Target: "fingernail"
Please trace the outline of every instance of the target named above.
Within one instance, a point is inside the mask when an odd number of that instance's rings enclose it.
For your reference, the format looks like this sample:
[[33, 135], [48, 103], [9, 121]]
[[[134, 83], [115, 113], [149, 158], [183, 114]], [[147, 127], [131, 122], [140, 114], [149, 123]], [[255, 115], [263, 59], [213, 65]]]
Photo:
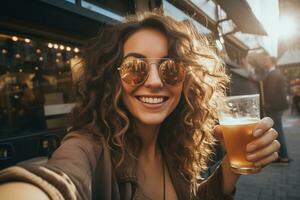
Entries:
[[255, 154], [248, 154], [247, 156], [247, 160], [253, 160], [255, 158]]
[[258, 163], [254, 163], [254, 164], [256, 167], [260, 167], [261, 165], [261, 163], [257, 162]]
[[255, 150], [256, 146], [257, 145], [251, 144], [250, 143], [247, 147], [247, 151], [250, 152], [254, 150]]
[[261, 135], [263, 131], [261, 130], [263, 129], [258, 129], [254, 131], [253, 136], [257, 137]]

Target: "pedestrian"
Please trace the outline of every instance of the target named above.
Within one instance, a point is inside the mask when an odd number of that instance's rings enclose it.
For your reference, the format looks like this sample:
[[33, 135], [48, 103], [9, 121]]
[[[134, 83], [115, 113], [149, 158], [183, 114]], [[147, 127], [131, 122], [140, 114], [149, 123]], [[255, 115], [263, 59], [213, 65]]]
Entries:
[[293, 114], [294, 109], [296, 109], [296, 114], [300, 115], [300, 79], [297, 79], [290, 81], [290, 91], [292, 95], [292, 107], [291, 111]]
[[284, 134], [282, 123], [282, 117], [283, 113], [288, 107], [286, 91], [284, 78], [280, 70], [276, 68], [276, 64], [273, 58], [264, 50], [259, 50], [252, 53], [252, 59], [256, 60], [256, 62], [251, 61], [252, 65], [254, 63], [258, 64], [260, 68], [265, 69], [265, 75], [263, 79], [263, 84], [264, 108], [265, 115], [273, 119], [274, 123], [274, 129], [279, 133], [278, 140], [281, 145], [280, 147], [278, 160], [275, 162], [280, 163], [289, 163], [290, 161], [287, 150], [287, 147]]
[[[78, 103], [73, 112], [74, 122], [70, 131], [47, 163], [40, 165], [25, 164], [8, 168], [0, 172], [0, 196], [5, 199], [21, 198], [26, 199], [85, 199], [100, 199], [104, 200], [115, 199], [207, 199], [220, 200], [233, 199], [236, 183], [240, 176], [231, 171], [227, 157], [223, 159], [221, 164], [207, 180], [200, 179], [200, 173], [206, 169], [217, 135], [221, 139], [219, 129], [215, 127], [217, 119], [216, 110], [217, 102], [223, 99], [228, 79], [221, 61], [210, 47], [208, 42], [197, 32], [190, 22], [179, 22], [158, 12], [151, 12], [129, 17], [122, 23], [104, 29], [100, 35], [90, 40], [85, 49], [82, 74], [76, 85]], [[261, 119], [253, 131], [259, 133], [255, 141], [248, 145], [249, 161], [254, 162], [256, 166], [265, 166], [277, 159], [279, 144], [276, 140], [277, 132], [271, 128], [273, 121], [269, 118]]]
[[293, 102], [294, 104], [298, 115], [300, 115], [300, 89], [298, 89], [298, 93], [295, 94], [293, 100]]

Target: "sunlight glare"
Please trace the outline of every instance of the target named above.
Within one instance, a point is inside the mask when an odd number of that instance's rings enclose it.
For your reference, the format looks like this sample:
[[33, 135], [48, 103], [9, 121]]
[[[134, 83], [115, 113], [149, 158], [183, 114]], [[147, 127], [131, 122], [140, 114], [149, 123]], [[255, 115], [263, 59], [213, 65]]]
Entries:
[[285, 38], [293, 37], [295, 35], [296, 31], [296, 24], [293, 18], [286, 16], [285, 17], [281, 17], [283, 18], [279, 21], [279, 36]]

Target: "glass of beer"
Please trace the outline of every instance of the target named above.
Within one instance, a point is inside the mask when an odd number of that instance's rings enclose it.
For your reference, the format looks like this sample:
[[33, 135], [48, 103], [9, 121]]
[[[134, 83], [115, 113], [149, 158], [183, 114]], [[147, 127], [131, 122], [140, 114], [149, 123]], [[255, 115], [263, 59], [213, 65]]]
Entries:
[[253, 165], [255, 164], [246, 160], [246, 154], [247, 156], [246, 148], [247, 144], [248, 144], [256, 138], [253, 135], [253, 130], [260, 118], [259, 94], [255, 94], [253, 95], [231, 96], [226, 98], [224, 105], [220, 106], [218, 113], [219, 115], [219, 123], [220, 123], [230, 165], [233, 171], [240, 174], [250, 174], [257, 173], [261, 169]]

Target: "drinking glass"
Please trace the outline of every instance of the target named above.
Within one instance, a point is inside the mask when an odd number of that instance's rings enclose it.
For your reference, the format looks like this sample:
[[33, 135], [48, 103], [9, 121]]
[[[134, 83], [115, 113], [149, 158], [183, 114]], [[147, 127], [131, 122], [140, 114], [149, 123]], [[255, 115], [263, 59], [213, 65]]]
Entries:
[[250, 174], [257, 173], [262, 168], [254, 166], [254, 163], [246, 160], [246, 146], [256, 138], [253, 135], [253, 130], [260, 119], [259, 94], [255, 94], [253, 95], [231, 96], [226, 98], [224, 105], [220, 106], [218, 111], [219, 119], [227, 153], [232, 171], [241, 174]]

